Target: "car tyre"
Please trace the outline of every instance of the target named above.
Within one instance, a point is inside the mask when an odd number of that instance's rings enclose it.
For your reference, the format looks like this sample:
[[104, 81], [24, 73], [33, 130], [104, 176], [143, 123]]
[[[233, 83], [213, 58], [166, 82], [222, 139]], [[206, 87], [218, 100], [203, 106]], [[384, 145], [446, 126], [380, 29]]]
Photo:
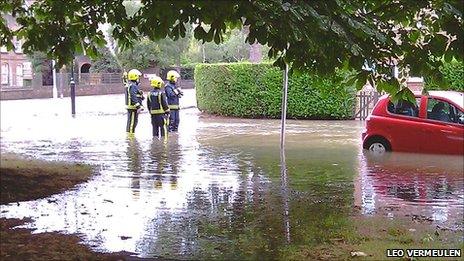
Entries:
[[383, 154], [386, 152], [387, 152], [391, 151], [391, 147], [388, 141], [383, 138], [377, 137], [370, 139], [364, 144], [364, 149], [366, 149], [370, 152], [376, 154]]

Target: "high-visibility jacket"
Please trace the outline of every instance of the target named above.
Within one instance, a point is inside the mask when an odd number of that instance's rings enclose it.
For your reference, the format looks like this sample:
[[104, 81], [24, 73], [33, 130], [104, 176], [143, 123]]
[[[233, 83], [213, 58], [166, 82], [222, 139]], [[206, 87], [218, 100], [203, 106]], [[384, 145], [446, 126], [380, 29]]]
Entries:
[[126, 84], [125, 99], [126, 108], [129, 109], [137, 109], [142, 105], [143, 95], [141, 91], [139, 90], [138, 85], [137, 83], [133, 81], [129, 81], [127, 85]]
[[165, 90], [167, 98], [167, 101], [170, 109], [174, 110], [178, 110], [179, 108], [179, 96], [176, 92], [176, 87], [175, 83], [168, 82], [166, 85]]
[[161, 90], [153, 90], [148, 94], [147, 103], [147, 107], [151, 115], [152, 114], [163, 114], [170, 111], [167, 101], [166, 94]]

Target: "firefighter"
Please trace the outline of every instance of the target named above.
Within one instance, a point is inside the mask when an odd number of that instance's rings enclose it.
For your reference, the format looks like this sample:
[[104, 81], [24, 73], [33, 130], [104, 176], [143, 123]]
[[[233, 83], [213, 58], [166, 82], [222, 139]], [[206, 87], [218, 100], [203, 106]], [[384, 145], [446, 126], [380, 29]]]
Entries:
[[143, 93], [139, 88], [139, 83], [141, 72], [136, 69], [131, 69], [127, 74], [128, 82], [126, 86], [125, 97], [126, 108], [128, 112], [127, 124], [126, 128], [126, 132], [133, 135], [138, 122], [138, 115], [144, 108], [142, 102], [144, 98]]
[[174, 70], [170, 70], [167, 74], [167, 80], [168, 82], [165, 88], [165, 90], [170, 111], [170, 122], [169, 131], [177, 131], [179, 124], [180, 120], [179, 115], [179, 98], [182, 98], [183, 92], [176, 85], [177, 81], [180, 76], [178, 72]]
[[170, 110], [167, 101], [166, 94], [161, 89], [164, 85], [163, 81], [160, 77], [156, 76], [150, 80], [150, 84], [154, 89], [150, 92], [147, 97], [147, 108], [151, 115], [151, 121], [153, 130], [152, 132], [154, 137], [158, 138], [159, 134], [162, 137], [167, 137], [169, 117], [169, 112]]

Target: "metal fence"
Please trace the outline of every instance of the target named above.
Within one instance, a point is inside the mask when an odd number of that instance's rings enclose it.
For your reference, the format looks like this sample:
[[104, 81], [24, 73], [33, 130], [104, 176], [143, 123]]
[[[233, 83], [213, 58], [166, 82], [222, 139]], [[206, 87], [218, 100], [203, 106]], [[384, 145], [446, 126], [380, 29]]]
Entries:
[[[76, 84], [77, 85], [88, 86], [92, 86], [106, 84], [111, 84], [122, 83], [121, 73], [80, 73], [74, 75], [74, 80]], [[57, 82], [61, 82], [59, 81], [62, 80], [69, 82], [71, 78], [71, 74], [69, 73], [61, 73], [57, 74]]]

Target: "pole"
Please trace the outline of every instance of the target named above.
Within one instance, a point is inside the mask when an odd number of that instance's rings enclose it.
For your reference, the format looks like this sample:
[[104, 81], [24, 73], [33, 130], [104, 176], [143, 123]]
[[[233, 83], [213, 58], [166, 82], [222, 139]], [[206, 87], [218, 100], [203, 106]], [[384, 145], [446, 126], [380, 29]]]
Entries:
[[53, 86], [52, 92], [53, 94], [53, 98], [58, 98], [57, 87], [57, 80], [56, 67], [55, 69], [56, 64], [55, 60], [52, 60], [52, 70]]
[[281, 175], [281, 193], [283, 202], [283, 206], [284, 214], [283, 212], [284, 229], [287, 243], [290, 243], [291, 239], [290, 230], [289, 206], [288, 180], [285, 155], [285, 150], [281, 149], [280, 157]]
[[71, 65], [71, 75], [70, 84], [70, 88], [71, 104], [72, 116], [75, 116], [76, 112], [75, 111], [75, 89], [74, 72], [74, 56]]
[[288, 81], [288, 65], [286, 62], [285, 66], [284, 77], [283, 87], [282, 98], [282, 104], [281, 109], [282, 107], [281, 120], [281, 124], [280, 143], [280, 147], [282, 151], [284, 149], [285, 141], [286, 118], [287, 102]]

